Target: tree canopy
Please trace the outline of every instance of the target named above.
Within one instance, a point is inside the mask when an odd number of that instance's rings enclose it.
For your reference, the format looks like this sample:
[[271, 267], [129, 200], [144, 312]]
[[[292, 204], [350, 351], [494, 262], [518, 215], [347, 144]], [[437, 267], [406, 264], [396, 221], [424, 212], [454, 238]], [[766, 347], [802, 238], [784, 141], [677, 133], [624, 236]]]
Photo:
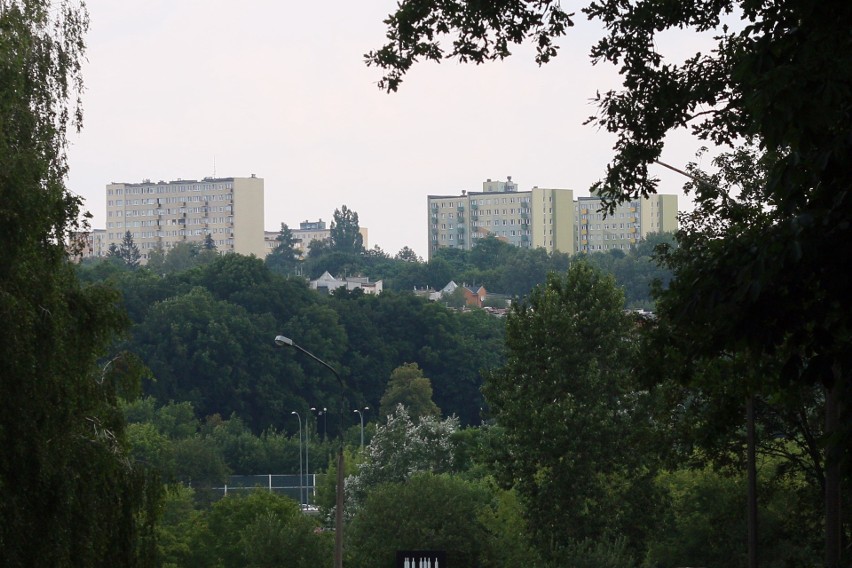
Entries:
[[339, 209], [335, 209], [330, 227], [330, 240], [331, 248], [335, 251], [345, 253], [361, 253], [364, 251], [363, 242], [363, 237], [360, 232], [358, 214], [344, 205]]
[[504, 429], [505, 453], [495, 462], [499, 480], [516, 488], [540, 543], [552, 559], [586, 539], [601, 543], [614, 535], [624, 535], [639, 549], [653, 526], [652, 508], [643, 505], [651, 489], [647, 474], [653, 463], [638, 442], [646, 429], [642, 395], [631, 379], [637, 346], [632, 318], [623, 311], [623, 295], [615, 286], [611, 276], [605, 276], [583, 262], [573, 263], [565, 276], [551, 275], [546, 284], [537, 287], [528, 299], [512, 306], [507, 322], [507, 364], [489, 375], [483, 390], [495, 421]]
[[432, 399], [432, 388], [430, 379], [424, 376], [422, 371], [416, 363], [406, 363], [393, 370], [390, 377], [387, 388], [381, 399], [381, 405], [380, 410], [381, 416], [388, 416], [396, 410], [397, 405], [403, 405], [414, 418], [419, 418], [425, 416], [440, 416], [440, 410]]
[[68, 259], [65, 244], [79, 227], [81, 200], [65, 187], [67, 127], [80, 128], [82, 116], [78, 97], [83, 84], [80, 73], [88, 21], [86, 9], [79, 4], [41, 0], [13, 0], [0, 3], [0, 318], [4, 322], [0, 329], [0, 486], [0, 544], [4, 566], [123, 566], [154, 565], [151, 535], [154, 512], [145, 496], [156, 498], [158, 490], [141, 466], [129, 460], [123, 419], [116, 404], [122, 378], [131, 371], [121, 356], [102, 361], [108, 347], [129, 323], [119, 308], [119, 294], [104, 285], [82, 287]]
[[291, 230], [286, 223], [282, 223], [279, 234], [276, 238], [276, 247], [267, 256], [265, 261], [271, 270], [280, 274], [289, 275], [296, 274], [298, 269], [300, 258], [299, 252], [296, 248], [296, 241]]
[[[684, 346], [694, 353], [723, 349], [782, 357], [786, 383], [818, 384], [826, 388], [826, 438], [828, 462], [834, 464], [826, 492], [826, 510], [839, 508], [839, 466], [852, 463], [852, 305], [850, 272], [837, 260], [852, 257], [852, 201], [847, 197], [852, 181], [852, 58], [845, 55], [852, 51], [852, 4], [845, 0], [784, 0], [763, 3], [744, 0], [690, 3], [646, 1], [592, 0], [581, 11], [604, 27], [604, 34], [591, 48], [592, 61], [617, 65], [623, 86], [597, 95], [598, 113], [588, 121], [616, 135], [615, 154], [598, 189], [611, 211], [617, 203], [656, 192], [657, 181], [648, 168], [661, 159], [666, 136], [684, 128], [700, 139], [734, 150], [751, 139], [772, 158], [756, 196], [773, 214], [764, 223], [742, 224], [742, 233], [706, 246], [707, 255], [696, 257], [684, 277], [674, 313], [681, 329], [689, 328], [693, 319], [701, 319], [703, 342]], [[437, 60], [448, 58], [477, 62], [506, 57], [508, 44], [532, 39], [538, 46], [540, 62], [554, 54], [553, 41], [565, 32], [570, 19], [556, 0], [434, 3], [427, 0], [404, 0], [386, 21], [388, 44], [366, 55], [367, 62], [385, 69], [380, 88], [396, 91], [404, 74], [419, 58]], [[658, 38], [671, 30], [686, 30], [713, 36], [714, 45], [708, 51], [691, 54], [662, 52]], [[826, 565], [838, 566], [842, 547], [839, 514], [827, 521]], [[722, 206], [739, 191], [735, 185], [716, 193]], [[772, 392], [778, 383], [755, 384], [755, 391]], [[452, 50], [444, 52], [441, 40], [452, 40]]]

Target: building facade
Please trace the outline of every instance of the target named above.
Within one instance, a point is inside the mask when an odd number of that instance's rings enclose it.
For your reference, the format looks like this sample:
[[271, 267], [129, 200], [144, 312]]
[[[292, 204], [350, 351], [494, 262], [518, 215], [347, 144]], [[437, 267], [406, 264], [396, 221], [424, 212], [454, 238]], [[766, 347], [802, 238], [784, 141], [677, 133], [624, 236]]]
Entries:
[[126, 231], [130, 232], [144, 262], [153, 250], [161, 249], [167, 251], [179, 242], [203, 243], [209, 233], [220, 253], [231, 252], [262, 257], [266, 254], [264, 242], [264, 181], [252, 173], [251, 177], [205, 178], [201, 180], [185, 180], [133, 183], [111, 183], [106, 186], [107, 215], [106, 246], [120, 245]]
[[575, 205], [575, 215], [577, 222], [574, 229], [578, 252], [595, 252], [615, 249], [628, 250], [633, 245], [652, 233], [677, 231], [677, 195], [658, 194], [645, 198], [640, 198], [618, 205], [611, 214], [603, 215], [603, 201], [597, 196], [579, 197]]
[[627, 249], [650, 233], [677, 230], [677, 195], [658, 195], [629, 202], [618, 206], [613, 214], [604, 218], [601, 199], [595, 196], [574, 198], [573, 190], [535, 187], [528, 191], [518, 191], [518, 185], [509, 177], [506, 182], [485, 180], [482, 192], [463, 192], [459, 195], [431, 195], [427, 197], [428, 254], [429, 258], [440, 248], [472, 249], [479, 239], [492, 235], [512, 245], [527, 248], [544, 248], [548, 253], [561, 252], [570, 254], [615, 249]]
[[545, 248], [548, 252], [557, 251], [571, 253], [575, 251], [573, 191], [569, 189], [552, 189], [535, 187], [528, 191], [518, 191], [518, 186], [509, 177], [507, 182], [487, 180], [483, 183], [483, 192], [470, 192], [462, 191], [461, 195], [448, 196], [428, 195], [428, 246], [429, 259], [440, 248], [458, 248], [469, 250], [475, 246], [478, 240], [491, 235], [515, 246], [527, 248]]
[[76, 232], [72, 235], [69, 244], [68, 249], [71, 260], [75, 262], [90, 258], [101, 258], [107, 256], [108, 248], [106, 241], [107, 234], [105, 229], [90, 229], [92, 230]]

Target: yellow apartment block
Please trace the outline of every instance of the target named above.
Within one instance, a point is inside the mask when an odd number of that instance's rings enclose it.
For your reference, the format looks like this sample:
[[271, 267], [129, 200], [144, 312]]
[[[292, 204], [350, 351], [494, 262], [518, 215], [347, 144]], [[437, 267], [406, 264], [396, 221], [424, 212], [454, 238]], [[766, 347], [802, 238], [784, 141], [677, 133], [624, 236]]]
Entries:
[[205, 178], [201, 180], [185, 180], [133, 183], [111, 183], [106, 186], [107, 213], [106, 246], [122, 243], [126, 230], [130, 232], [145, 262], [150, 252], [159, 248], [166, 251], [181, 242], [202, 243], [209, 234], [220, 253], [233, 252], [263, 258], [266, 253], [264, 239], [264, 180], [252, 174], [250, 177]]
[[429, 258], [440, 248], [460, 248], [469, 251], [481, 239], [490, 235], [513, 245], [526, 248], [543, 247], [550, 251], [573, 252], [573, 232], [562, 230], [553, 224], [556, 219], [573, 219], [572, 190], [535, 188], [529, 191], [518, 191], [518, 186], [509, 177], [507, 182], [487, 180], [483, 183], [483, 192], [470, 192], [462, 191], [460, 195], [431, 195], [427, 197]]
[[626, 203], [618, 207], [612, 215], [605, 217], [601, 210], [602, 203], [599, 197], [579, 197], [575, 200], [573, 190], [534, 187], [528, 191], [519, 191], [517, 185], [509, 176], [505, 182], [485, 180], [481, 193], [462, 191], [460, 195], [428, 195], [427, 201], [428, 251], [429, 259], [440, 248], [472, 249], [479, 239], [492, 235], [512, 245], [527, 248], [542, 248], [549, 252], [577, 253], [619, 249], [626, 250], [650, 233], [677, 230], [677, 195], [659, 195]]
[[645, 198], [641, 198], [618, 205], [611, 214], [604, 215], [602, 200], [596, 196], [578, 198], [575, 204], [577, 252], [595, 252], [616, 249], [626, 250], [651, 233], [670, 232], [677, 230], [677, 195], [659, 194]]

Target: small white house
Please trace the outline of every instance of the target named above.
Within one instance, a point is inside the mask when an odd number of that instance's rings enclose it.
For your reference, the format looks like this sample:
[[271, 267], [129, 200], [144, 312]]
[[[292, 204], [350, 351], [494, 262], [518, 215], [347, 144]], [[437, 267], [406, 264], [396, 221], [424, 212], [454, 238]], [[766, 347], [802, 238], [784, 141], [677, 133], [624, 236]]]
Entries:
[[310, 281], [310, 287], [315, 290], [322, 291], [328, 293], [339, 288], [344, 287], [349, 291], [357, 289], [361, 289], [364, 293], [377, 295], [381, 293], [383, 289], [383, 281], [370, 282], [368, 278], [364, 277], [353, 277], [335, 278], [326, 271], [320, 277], [315, 280]]

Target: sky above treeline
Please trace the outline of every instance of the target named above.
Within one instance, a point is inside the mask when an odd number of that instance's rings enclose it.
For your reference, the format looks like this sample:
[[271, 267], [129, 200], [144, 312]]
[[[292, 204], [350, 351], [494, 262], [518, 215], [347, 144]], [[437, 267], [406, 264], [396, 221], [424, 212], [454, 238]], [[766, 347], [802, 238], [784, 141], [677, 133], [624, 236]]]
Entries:
[[[512, 178], [523, 192], [535, 186], [573, 189], [576, 195], [587, 195], [589, 187], [603, 176], [615, 138], [583, 122], [596, 112], [594, 95], [620, 85], [616, 69], [604, 64], [593, 67], [587, 54], [602, 30], [582, 17], [560, 43], [560, 56], [542, 68], [536, 65], [532, 48], [520, 47], [505, 61], [476, 66], [448, 62], [415, 66], [397, 93], [387, 94], [377, 88], [380, 70], [365, 66], [363, 54], [384, 44], [384, 19], [396, 6], [395, 0], [329, 0], [325, 2], [185, 0], [87, 0], [91, 20], [84, 74], [84, 126], [82, 132], [71, 136], [69, 188], [84, 198], [95, 228], [105, 228], [105, 185], [111, 183], [258, 175], [265, 179], [265, 229], [278, 230], [282, 222], [296, 229], [301, 221], [331, 220], [333, 211], [345, 204], [359, 214], [360, 224], [369, 230], [368, 244], [394, 254], [406, 245], [425, 257], [427, 236], [427, 196], [481, 190], [483, 180]], [[675, 32], [660, 39], [659, 48], [677, 61], [707, 47], [707, 38]], [[682, 168], [703, 144], [684, 132], [668, 139], [662, 160]], [[685, 179], [657, 166], [662, 193], [679, 193], [681, 209], [692, 208], [680, 190]]]

